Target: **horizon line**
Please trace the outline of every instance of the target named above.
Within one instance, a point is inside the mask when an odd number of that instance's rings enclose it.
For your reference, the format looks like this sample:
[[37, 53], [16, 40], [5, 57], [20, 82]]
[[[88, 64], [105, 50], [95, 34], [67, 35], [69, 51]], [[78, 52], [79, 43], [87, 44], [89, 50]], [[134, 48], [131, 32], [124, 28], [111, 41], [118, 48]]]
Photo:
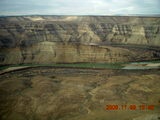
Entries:
[[17, 14], [13, 15], [0, 15], [0, 17], [15, 17], [26, 16], [118, 16], [116, 17], [120, 16], [118, 17], [123, 16], [124, 16], [128, 17], [126, 16], [130, 17], [128, 16], [133, 17], [131, 16], [136, 17], [136, 16], [139, 17], [160, 17], [160, 13], [156, 13], [154, 14], [111, 14], [101, 15], [97, 15], [93, 14], [93, 15], [92, 14], [86, 15], [88, 14], [84, 15], [86, 14], [82, 15], [78, 15], [74, 14], [76, 15], [64, 14], [66, 15], [62, 14], [19, 14], [15, 15]]

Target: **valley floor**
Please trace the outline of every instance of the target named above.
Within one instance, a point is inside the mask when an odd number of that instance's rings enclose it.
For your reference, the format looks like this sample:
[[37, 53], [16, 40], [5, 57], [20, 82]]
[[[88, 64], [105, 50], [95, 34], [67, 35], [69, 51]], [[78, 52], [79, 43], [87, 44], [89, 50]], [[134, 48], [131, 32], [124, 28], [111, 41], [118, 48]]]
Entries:
[[22, 69], [18, 71], [14, 71], [0, 75], [0, 119], [3, 120], [145, 120], [160, 120], [160, 87], [159, 89], [160, 83], [160, 69], [146, 70], [135, 70], [113, 69], [90, 69], [64, 68], [44, 67], [40, 66], [42, 67], [37, 67]]

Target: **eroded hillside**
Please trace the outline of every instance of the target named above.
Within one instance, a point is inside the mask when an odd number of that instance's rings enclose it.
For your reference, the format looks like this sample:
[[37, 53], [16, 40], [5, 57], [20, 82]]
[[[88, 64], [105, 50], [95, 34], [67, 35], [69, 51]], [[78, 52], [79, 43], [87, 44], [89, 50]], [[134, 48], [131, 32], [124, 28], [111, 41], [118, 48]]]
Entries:
[[[25, 16], [21, 17], [0, 17], [0, 63], [3, 64], [31, 63], [51, 63], [86, 62], [121, 62], [143, 60], [148, 60], [159, 59], [160, 33], [160, 18], [158, 17], [153, 18], [149, 17], [103, 17], [61, 16]], [[130, 46], [125, 47], [122, 45], [133, 45], [132, 47]], [[138, 45], [140, 47], [134, 47]]]

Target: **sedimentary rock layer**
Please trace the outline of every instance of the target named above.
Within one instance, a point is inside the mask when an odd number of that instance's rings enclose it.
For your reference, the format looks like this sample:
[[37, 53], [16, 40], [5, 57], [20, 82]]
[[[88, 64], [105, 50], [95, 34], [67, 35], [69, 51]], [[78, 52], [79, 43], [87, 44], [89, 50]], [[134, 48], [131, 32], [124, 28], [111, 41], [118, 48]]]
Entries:
[[[0, 17], [0, 58], [1, 64], [24, 63], [30, 63], [34, 62], [38, 63], [67, 62], [122, 62], [129, 61], [140, 58], [142, 60], [147, 60], [155, 57], [159, 57], [159, 51], [141, 50], [131, 50], [124, 48], [114, 48], [109, 46], [114, 45], [121, 45], [125, 44], [130, 45], [160, 46], [160, 17], [110, 17], [105, 17], [65, 16], [24, 16], [22, 17]], [[144, 52], [144, 55], [140, 54]]]

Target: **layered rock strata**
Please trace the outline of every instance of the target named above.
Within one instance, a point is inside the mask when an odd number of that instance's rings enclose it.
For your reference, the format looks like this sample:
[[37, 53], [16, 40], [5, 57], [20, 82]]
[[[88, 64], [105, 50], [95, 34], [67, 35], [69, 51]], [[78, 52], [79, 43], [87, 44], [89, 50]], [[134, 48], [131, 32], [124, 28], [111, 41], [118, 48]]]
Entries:
[[[160, 17], [109, 17], [105, 17], [65, 16], [24, 16], [22, 17], [0, 17], [0, 63], [3, 64], [30, 63], [54, 63], [83, 62], [122, 62], [140, 60], [159, 59], [160, 33]], [[122, 47], [122, 45], [127, 45], [140, 46], [135, 49], [129, 49], [132, 47]], [[148, 47], [140, 50], [141, 46], [149, 46]], [[118, 47], [114, 47], [111, 45], [118, 45]], [[149, 49], [156, 46], [156, 49], [152, 49]]]

